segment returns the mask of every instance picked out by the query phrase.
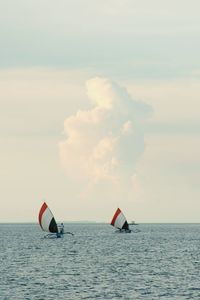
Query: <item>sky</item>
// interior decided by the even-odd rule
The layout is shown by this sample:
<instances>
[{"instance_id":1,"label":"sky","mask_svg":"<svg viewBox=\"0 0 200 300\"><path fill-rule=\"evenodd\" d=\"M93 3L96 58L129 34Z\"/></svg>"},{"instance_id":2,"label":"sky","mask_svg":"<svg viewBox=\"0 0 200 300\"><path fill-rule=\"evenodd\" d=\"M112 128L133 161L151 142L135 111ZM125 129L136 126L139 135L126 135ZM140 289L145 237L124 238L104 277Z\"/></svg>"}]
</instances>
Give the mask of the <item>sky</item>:
<instances>
[{"instance_id":1,"label":"sky","mask_svg":"<svg viewBox=\"0 0 200 300\"><path fill-rule=\"evenodd\" d=\"M198 0L184 1L136 0L62 0L58 1L20 0L0 0L0 167L0 222L37 222L38 212L42 203L46 201L58 221L85 221L110 222L117 207L120 207L129 221L134 220L139 223L146 222L199 222L200 200L200 62L200 21L199 16L200 4Z\"/></svg>"}]
</instances>

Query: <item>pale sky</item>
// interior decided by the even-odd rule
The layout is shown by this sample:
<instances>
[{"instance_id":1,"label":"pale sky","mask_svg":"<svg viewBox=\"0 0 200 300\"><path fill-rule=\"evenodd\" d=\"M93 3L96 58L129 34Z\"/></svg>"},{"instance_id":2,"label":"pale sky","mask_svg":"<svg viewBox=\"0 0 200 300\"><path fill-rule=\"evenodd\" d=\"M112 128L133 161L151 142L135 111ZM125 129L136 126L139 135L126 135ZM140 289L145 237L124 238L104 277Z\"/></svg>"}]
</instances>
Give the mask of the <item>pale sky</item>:
<instances>
[{"instance_id":1,"label":"pale sky","mask_svg":"<svg viewBox=\"0 0 200 300\"><path fill-rule=\"evenodd\" d=\"M62 0L58 1L46 0L0 0L0 166L0 222L37 222L38 212L44 199L58 221L68 221L85 220L109 222L118 206L122 209L129 221L146 222L199 222L200 199L200 37L199 0L184 1L136 0Z\"/></svg>"}]
</instances>

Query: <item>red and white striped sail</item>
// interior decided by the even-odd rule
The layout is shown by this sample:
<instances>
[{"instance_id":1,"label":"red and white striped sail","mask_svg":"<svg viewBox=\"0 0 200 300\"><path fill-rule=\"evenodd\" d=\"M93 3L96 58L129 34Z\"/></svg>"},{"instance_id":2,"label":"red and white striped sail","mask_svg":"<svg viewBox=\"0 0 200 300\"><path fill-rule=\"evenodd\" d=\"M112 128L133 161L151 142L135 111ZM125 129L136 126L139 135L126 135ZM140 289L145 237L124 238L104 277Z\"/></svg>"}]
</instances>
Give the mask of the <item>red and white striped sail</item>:
<instances>
[{"instance_id":1,"label":"red and white striped sail","mask_svg":"<svg viewBox=\"0 0 200 300\"><path fill-rule=\"evenodd\" d=\"M40 227L41 225L42 230L53 233L58 233L58 227L54 217L51 211L48 207L46 203L44 202L39 212L39 218L38 216Z\"/></svg>"},{"instance_id":2,"label":"red and white striped sail","mask_svg":"<svg viewBox=\"0 0 200 300\"><path fill-rule=\"evenodd\" d=\"M122 229L129 230L129 226L127 221L124 215L119 208L118 208L115 213L111 222L111 225L119 229Z\"/></svg>"}]
</instances>

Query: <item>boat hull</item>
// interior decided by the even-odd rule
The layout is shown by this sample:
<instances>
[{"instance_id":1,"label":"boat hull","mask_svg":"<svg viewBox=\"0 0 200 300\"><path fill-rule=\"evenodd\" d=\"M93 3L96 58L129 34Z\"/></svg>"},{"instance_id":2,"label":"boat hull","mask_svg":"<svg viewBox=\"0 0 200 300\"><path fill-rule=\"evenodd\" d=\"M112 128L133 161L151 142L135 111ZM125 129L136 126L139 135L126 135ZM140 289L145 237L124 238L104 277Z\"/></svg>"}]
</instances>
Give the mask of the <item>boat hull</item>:
<instances>
[{"instance_id":1,"label":"boat hull","mask_svg":"<svg viewBox=\"0 0 200 300\"><path fill-rule=\"evenodd\" d=\"M117 233L130 233L133 231L129 229L120 229L115 231Z\"/></svg>"}]
</instances>

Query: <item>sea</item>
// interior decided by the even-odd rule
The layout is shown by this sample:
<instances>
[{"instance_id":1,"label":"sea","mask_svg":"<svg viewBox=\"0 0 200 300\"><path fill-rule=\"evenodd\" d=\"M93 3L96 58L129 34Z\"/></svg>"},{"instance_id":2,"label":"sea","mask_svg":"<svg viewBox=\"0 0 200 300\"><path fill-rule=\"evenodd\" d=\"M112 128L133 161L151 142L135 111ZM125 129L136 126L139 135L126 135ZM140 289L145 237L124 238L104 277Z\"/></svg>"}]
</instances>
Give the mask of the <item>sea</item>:
<instances>
[{"instance_id":1,"label":"sea","mask_svg":"<svg viewBox=\"0 0 200 300\"><path fill-rule=\"evenodd\" d=\"M16 300L33 299L37 300L66 299L72 300L85 299L115 300L120 299L150 300L159 299L166 300L170 299L185 300L200 299L200 224L140 224L136 226L132 226L133 232L125 234L119 233L109 224L87 223L65 223L65 230L73 232L74 236L66 234L63 238L57 239L44 238L45 234L37 224L0 224L0 299Z\"/></svg>"}]
</instances>

